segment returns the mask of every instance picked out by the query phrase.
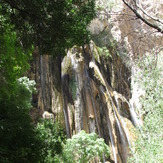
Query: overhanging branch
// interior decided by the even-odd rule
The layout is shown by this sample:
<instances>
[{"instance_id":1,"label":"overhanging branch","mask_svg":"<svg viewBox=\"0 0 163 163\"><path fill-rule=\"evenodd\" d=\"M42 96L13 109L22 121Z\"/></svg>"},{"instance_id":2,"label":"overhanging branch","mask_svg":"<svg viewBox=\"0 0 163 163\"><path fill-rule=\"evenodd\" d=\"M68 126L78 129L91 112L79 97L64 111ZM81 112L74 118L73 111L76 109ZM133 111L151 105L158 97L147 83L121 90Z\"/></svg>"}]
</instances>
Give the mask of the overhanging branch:
<instances>
[{"instance_id":1,"label":"overhanging branch","mask_svg":"<svg viewBox=\"0 0 163 163\"><path fill-rule=\"evenodd\" d=\"M151 27L155 29L162 34L163 34L163 29L161 28L156 24L154 24L149 21L140 15L136 9L129 4L126 0L122 0L126 6L132 10L136 16L146 24Z\"/></svg>"},{"instance_id":2,"label":"overhanging branch","mask_svg":"<svg viewBox=\"0 0 163 163\"><path fill-rule=\"evenodd\" d=\"M162 24L163 24L163 21L158 18L151 15L147 13L144 9L139 6L136 0L134 0L135 3L137 8L141 11L148 17Z\"/></svg>"}]
</instances>

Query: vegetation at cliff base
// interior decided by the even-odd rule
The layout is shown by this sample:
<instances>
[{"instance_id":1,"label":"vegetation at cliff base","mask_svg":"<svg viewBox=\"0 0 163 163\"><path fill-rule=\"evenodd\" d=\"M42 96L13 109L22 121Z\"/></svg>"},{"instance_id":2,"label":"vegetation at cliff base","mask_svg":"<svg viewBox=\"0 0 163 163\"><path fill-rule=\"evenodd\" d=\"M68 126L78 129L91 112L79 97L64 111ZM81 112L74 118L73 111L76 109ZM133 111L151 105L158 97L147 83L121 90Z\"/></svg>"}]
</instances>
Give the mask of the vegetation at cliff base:
<instances>
[{"instance_id":1,"label":"vegetation at cliff base","mask_svg":"<svg viewBox=\"0 0 163 163\"><path fill-rule=\"evenodd\" d=\"M39 139L42 143L40 151L40 155L41 155L39 162L52 162L57 163L57 161L56 156L61 154L63 150L63 145L66 141L66 135L64 130L62 126L58 123L56 122L55 124L53 120L49 120L43 119L37 124L36 129L37 133L38 131L38 135Z\"/></svg>"},{"instance_id":2,"label":"vegetation at cliff base","mask_svg":"<svg viewBox=\"0 0 163 163\"><path fill-rule=\"evenodd\" d=\"M68 139L67 142L64 147L63 154L63 162L69 161L67 162L71 163L75 163L76 161L80 163L93 161L94 160L102 161L104 156L108 157L110 152L108 145L106 145L103 138L98 138L98 136L96 133L92 133L88 134L84 132L86 131L82 131L72 137L72 139Z\"/></svg>"}]
</instances>

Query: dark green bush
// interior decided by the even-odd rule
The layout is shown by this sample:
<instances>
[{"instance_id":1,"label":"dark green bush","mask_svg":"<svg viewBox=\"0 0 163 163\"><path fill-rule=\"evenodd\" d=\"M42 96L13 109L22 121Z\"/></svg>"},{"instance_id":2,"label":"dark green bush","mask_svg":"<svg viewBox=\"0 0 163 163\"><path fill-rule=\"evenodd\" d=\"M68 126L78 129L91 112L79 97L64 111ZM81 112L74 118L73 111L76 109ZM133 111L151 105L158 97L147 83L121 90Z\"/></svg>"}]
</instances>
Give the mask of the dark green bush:
<instances>
[{"instance_id":1,"label":"dark green bush","mask_svg":"<svg viewBox=\"0 0 163 163\"><path fill-rule=\"evenodd\" d=\"M53 120L41 120L37 125L37 127L36 128L39 134L39 140L42 142L42 146L41 153L43 159L40 159L44 162L56 162L56 159L58 159L54 156L60 155L62 152L63 148L63 144L66 140L66 137L65 132L61 125L58 122L54 123Z\"/></svg>"}]
</instances>

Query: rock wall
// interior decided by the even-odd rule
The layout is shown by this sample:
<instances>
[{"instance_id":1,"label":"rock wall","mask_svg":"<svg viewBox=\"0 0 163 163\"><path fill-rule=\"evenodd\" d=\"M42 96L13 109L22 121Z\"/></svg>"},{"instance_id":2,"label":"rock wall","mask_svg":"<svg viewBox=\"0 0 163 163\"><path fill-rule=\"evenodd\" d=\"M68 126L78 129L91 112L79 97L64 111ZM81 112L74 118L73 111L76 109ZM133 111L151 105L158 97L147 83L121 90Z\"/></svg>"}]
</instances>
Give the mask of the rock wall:
<instances>
[{"instance_id":1,"label":"rock wall","mask_svg":"<svg viewBox=\"0 0 163 163\"><path fill-rule=\"evenodd\" d=\"M115 72L112 69L113 60L114 59L110 60L110 56L106 58L100 54L99 49L92 41L91 44L84 47L74 47L68 51L67 56L63 59L62 66L62 75L64 102L64 109L67 132L68 137L84 129L87 133L96 132L99 136L104 138L107 144L109 144L112 150L110 161L121 162L127 162L127 158L129 151L129 147L133 139L130 133L133 127L131 120L130 105L127 99L129 94L130 93L125 93L126 97L116 91L116 89L120 86L117 78L115 73L120 73L117 68ZM118 66L123 67L129 72L127 68L119 58ZM118 80L123 80L127 83L126 79L122 77ZM113 53L111 57L114 58L115 54Z\"/></svg>"},{"instance_id":2,"label":"rock wall","mask_svg":"<svg viewBox=\"0 0 163 163\"><path fill-rule=\"evenodd\" d=\"M38 122L36 121L43 115L44 111L47 111L53 114L54 114L55 120L59 120L62 124L66 123L64 121L63 109L62 94L61 73L61 60L60 58L56 58L52 56L46 55L39 55L39 53L37 49L36 49L33 54L33 59L31 62L31 68L28 74L29 74L29 78L36 81L37 94L33 94L33 102L32 100L33 107L31 111L32 118L34 122Z\"/></svg>"},{"instance_id":3,"label":"rock wall","mask_svg":"<svg viewBox=\"0 0 163 163\"><path fill-rule=\"evenodd\" d=\"M142 69L137 65L137 61L142 57L146 57L150 54L154 54L157 64L157 58L159 54L162 50L163 44L163 39L162 34L147 25L135 16L135 14L124 4L122 0L97 0L97 6L99 6L99 10L97 19L93 20L89 28L92 34L93 41L100 47L105 46L112 49L112 54L117 52L120 57L114 57L113 61L114 61L112 72L117 70L115 81L117 78L120 83L113 87L119 92L126 96L123 90L119 90L118 86L126 92L129 93L126 98L129 99L132 107L137 113L141 111L141 105L139 101L139 97L143 95L144 93L143 89L135 81L135 76ZM151 17L162 20L163 6L163 0L147 0L145 1L136 1L143 10L149 14L149 16L145 15L139 8L138 12L150 22L159 25L163 30L163 23L155 21ZM120 58L125 64L131 71L127 72L127 69L121 68L118 64ZM127 76L124 78L129 80L120 80L122 75ZM134 124L142 124L141 120L137 120L139 121ZM126 0L130 4L134 3L134 1ZM135 116L140 117L143 115L136 115Z\"/></svg>"}]
</instances>

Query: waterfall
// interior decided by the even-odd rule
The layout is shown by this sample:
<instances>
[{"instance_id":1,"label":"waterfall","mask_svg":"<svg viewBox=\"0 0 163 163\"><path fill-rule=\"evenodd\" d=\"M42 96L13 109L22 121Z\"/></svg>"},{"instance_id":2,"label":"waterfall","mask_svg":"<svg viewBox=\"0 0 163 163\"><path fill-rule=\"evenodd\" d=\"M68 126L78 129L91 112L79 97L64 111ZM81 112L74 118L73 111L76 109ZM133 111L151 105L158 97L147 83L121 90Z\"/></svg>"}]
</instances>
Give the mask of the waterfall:
<instances>
[{"instance_id":1,"label":"waterfall","mask_svg":"<svg viewBox=\"0 0 163 163\"><path fill-rule=\"evenodd\" d=\"M127 160L127 158L126 154L127 156L127 152L128 148L127 150L129 143L128 145L128 140L126 144L126 136L127 138L126 134L127 135L122 122L121 120L122 120L116 109L115 104L114 106L113 100L111 96L109 91L107 90L109 89L106 89L107 95L108 95L111 102L115 118L119 131L120 135L120 140L121 138L122 144L123 146L121 150L123 150L124 153L123 154L121 157L122 157L124 162L128 161Z\"/></svg>"},{"instance_id":2,"label":"waterfall","mask_svg":"<svg viewBox=\"0 0 163 163\"><path fill-rule=\"evenodd\" d=\"M63 109L64 117L65 121L66 129L67 138L71 138L70 126L69 123L69 118L67 105L67 101L66 94L65 96L66 90L64 89L68 88L68 83L67 85L66 79L67 79L65 74L62 73L62 79L61 77L62 83L62 90L63 104Z\"/></svg>"},{"instance_id":3,"label":"waterfall","mask_svg":"<svg viewBox=\"0 0 163 163\"><path fill-rule=\"evenodd\" d=\"M98 122L97 112L96 109L94 99L92 93L92 91L90 89L90 81L86 67L87 66L84 67L85 71L86 77L88 84L87 82L88 86L88 89L90 94L91 100L93 107L95 115L95 121L97 125L97 129L98 131L99 137L101 137L100 128Z\"/></svg>"},{"instance_id":4,"label":"waterfall","mask_svg":"<svg viewBox=\"0 0 163 163\"><path fill-rule=\"evenodd\" d=\"M89 66L92 68L94 68L94 71L96 76L104 86L106 90L106 94L103 90L103 94L105 95L106 99L107 102L108 100L112 103L111 104L113 111L116 123L119 130L120 138L122 142L123 146L121 149L122 151L123 149L123 158L124 162L126 162L126 158L127 158L125 153L128 153L125 151L128 151L128 145L130 145L129 140L125 126L124 122L119 114L118 110L119 111L120 110L118 104L118 103L117 101L118 111L116 107L117 106L115 106L112 98L113 94L110 90L111 88L110 89L107 83L103 77L99 69L94 62L90 62ZM111 133L109 133L111 141L112 141L112 145L113 151L114 159L117 160L115 152L115 148L113 142L113 137ZM109 122L109 120L107 120L108 124L109 131L111 130L111 126Z\"/></svg>"},{"instance_id":5,"label":"waterfall","mask_svg":"<svg viewBox=\"0 0 163 163\"><path fill-rule=\"evenodd\" d=\"M117 158L116 154L115 143L113 137L113 135L111 131L112 131L111 123L109 118L107 118L107 124L109 132L109 134L111 142L113 153L115 163L117 163ZM89 67L94 68L95 74L96 72L97 77L106 88L104 77L103 79L103 77L98 68L95 64L94 62L90 62L89 65ZM104 93L102 89L102 91L105 95L105 91ZM107 117L108 117L108 116L106 113Z\"/></svg>"},{"instance_id":6,"label":"waterfall","mask_svg":"<svg viewBox=\"0 0 163 163\"><path fill-rule=\"evenodd\" d=\"M121 121L124 129L124 133L125 132L128 144L130 147L130 142L129 138L126 127L125 123L123 119L123 117L122 119L120 115ZM115 96L114 95L115 99L115 100L119 114L120 114L120 110L118 101L118 97L116 96L118 96L116 91L113 92L113 93Z\"/></svg>"},{"instance_id":7,"label":"waterfall","mask_svg":"<svg viewBox=\"0 0 163 163\"><path fill-rule=\"evenodd\" d=\"M141 122L139 120L137 115L135 111L132 103L130 101L130 111L131 119L135 127L138 127L141 132Z\"/></svg>"},{"instance_id":8,"label":"waterfall","mask_svg":"<svg viewBox=\"0 0 163 163\"><path fill-rule=\"evenodd\" d=\"M110 140L111 140L111 144L113 152L114 162L117 163L117 158L116 154L115 143L113 137L112 129L110 119L108 118L108 114L107 117L107 124L109 132Z\"/></svg>"},{"instance_id":9,"label":"waterfall","mask_svg":"<svg viewBox=\"0 0 163 163\"><path fill-rule=\"evenodd\" d=\"M117 159L115 146L115 142L113 137L114 137L112 132L113 130L112 125L111 127L111 122L109 118L107 113L105 113L106 115L107 121L107 125L109 132L110 139L113 153L114 161L116 163L117 163ZM103 91L101 87L101 90L104 96L105 96L105 94L104 89Z\"/></svg>"},{"instance_id":10,"label":"waterfall","mask_svg":"<svg viewBox=\"0 0 163 163\"><path fill-rule=\"evenodd\" d=\"M145 95L145 92L135 80L135 76L139 75L138 74L138 72L142 71L141 70L133 66L131 70L132 74L131 80L131 84L133 88L132 91L132 98L130 100L130 111L131 119L133 123L134 126L139 128L140 132L141 130L142 123L141 119L137 118L142 116L139 115L140 113L141 115L141 106L142 108L140 101L140 97ZM136 107L136 111L135 110ZM135 112L137 111L137 113ZM136 114L138 113L138 115Z\"/></svg>"},{"instance_id":11,"label":"waterfall","mask_svg":"<svg viewBox=\"0 0 163 163\"><path fill-rule=\"evenodd\" d=\"M84 129L87 132L97 132L99 136L104 138L110 145L112 149L111 159L116 163L121 162L127 162L127 158L129 150L130 142L134 137L128 135L131 130L128 130L127 127L132 127L130 121L125 120L121 113L124 109L126 117L130 117L130 113L129 111L130 105L128 101L120 94L112 89L112 88L107 82L104 75L100 71L99 67L97 66L96 61L93 57L86 54L90 52L90 48L86 47L85 51L79 47L74 47L73 49L68 51L67 55L62 65L64 70L62 70L62 75L63 99L63 110L66 128L67 136L69 138L74 130L76 134L77 133ZM73 121L71 115L69 106L72 106ZM88 72L89 67L94 69ZM119 99L123 104L122 106L119 102ZM93 74L95 78L91 78ZM105 157L103 157L104 163L105 161ZM87 63L90 63L88 67ZM120 107L123 106L123 108Z\"/></svg>"},{"instance_id":12,"label":"waterfall","mask_svg":"<svg viewBox=\"0 0 163 163\"><path fill-rule=\"evenodd\" d=\"M44 89L45 87L44 74L44 70L43 63L44 65L43 60L43 55L40 55L40 69L41 73L40 71L41 86L42 94L42 98L44 109L45 111L45 93Z\"/></svg>"},{"instance_id":13,"label":"waterfall","mask_svg":"<svg viewBox=\"0 0 163 163\"><path fill-rule=\"evenodd\" d=\"M112 99L109 91L107 90L109 89L105 89L108 91L106 91L109 98L108 100L112 101L111 102L112 107L113 109L114 115L116 122L117 125L119 130L120 138L122 142L123 145L122 150L126 152L124 153L128 153L125 151L127 151L126 149L128 146L128 144L126 144L126 136L124 131L121 125L122 124L120 120L117 111L116 113L116 108L115 107ZM123 157L125 157L124 159L125 161L123 162L126 162L126 156L123 154Z\"/></svg>"},{"instance_id":14,"label":"waterfall","mask_svg":"<svg viewBox=\"0 0 163 163\"><path fill-rule=\"evenodd\" d=\"M72 69L75 75L75 83L79 83L74 85L76 85L76 90L75 95L76 93L76 98L74 102L75 110L75 117L76 117L75 121L76 131L78 132L82 130L83 128L82 118L83 116L83 105L81 101L82 97L81 96L81 92L83 85L82 74L81 70L81 66L80 62L82 62L82 56L79 57L79 60L76 59L76 56L77 52L73 52L75 53L73 54L72 55L70 51L69 50L67 55L70 57L71 61ZM73 50L75 51L75 49Z\"/></svg>"},{"instance_id":15,"label":"waterfall","mask_svg":"<svg viewBox=\"0 0 163 163\"><path fill-rule=\"evenodd\" d=\"M69 127L68 118L67 114L65 110L65 108L63 108L64 116L65 120L66 130L67 138L71 138Z\"/></svg>"}]
</instances>

